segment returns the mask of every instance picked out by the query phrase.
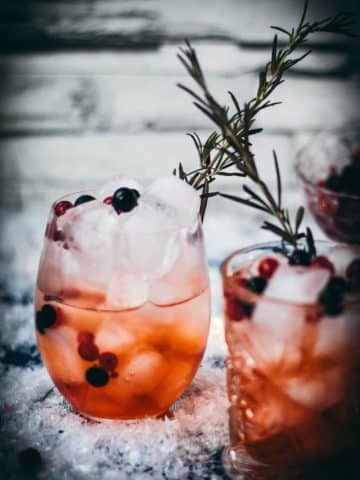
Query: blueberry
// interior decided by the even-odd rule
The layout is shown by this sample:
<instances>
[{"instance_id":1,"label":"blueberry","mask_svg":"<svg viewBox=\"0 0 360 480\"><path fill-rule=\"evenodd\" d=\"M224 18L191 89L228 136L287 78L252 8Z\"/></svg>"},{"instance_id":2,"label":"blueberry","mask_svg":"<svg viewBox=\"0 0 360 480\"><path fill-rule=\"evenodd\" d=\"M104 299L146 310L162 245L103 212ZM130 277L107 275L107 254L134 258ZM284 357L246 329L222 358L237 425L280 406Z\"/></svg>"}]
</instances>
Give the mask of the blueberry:
<instances>
[{"instance_id":1,"label":"blueberry","mask_svg":"<svg viewBox=\"0 0 360 480\"><path fill-rule=\"evenodd\" d=\"M349 284L344 278L336 276L330 278L326 288L332 293L335 295L338 294L342 296L347 292L349 291Z\"/></svg>"},{"instance_id":2,"label":"blueberry","mask_svg":"<svg viewBox=\"0 0 360 480\"><path fill-rule=\"evenodd\" d=\"M109 380L109 376L107 372L104 368L96 366L94 366L89 368L86 372L86 379L89 384L95 387L101 387L105 386L108 382Z\"/></svg>"},{"instance_id":3,"label":"blueberry","mask_svg":"<svg viewBox=\"0 0 360 480\"><path fill-rule=\"evenodd\" d=\"M251 291L259 294L263 292L266 286L267 282L265 278L258 276L257 277L253 277L247 280L244 287Z\"/></svg>"},{"instance_id":4,"label":"blueberry","mask_svg":"<svg viewBox=\"0 0 360 480\"><path fill-rule=\"evenodd\" d=\"M294 250L292 254L290 255L289 260L289 264L295 266L309 266L311 262L311 255L307 252L303 250Z\"/></svg>"},{"instance_id":5,"label":"blueberry","mask_svg":"<svg viewBox=\"0 0 360 480\"><path fill-rule=\"evenodd\" d=\"M81 196L77 198L74 204L76 206L80 205L87 202L95 200L95 197L94 197L90 195L84 194L86 195L81 195Z\"/></svg>"},{"instance_id":6,"label":"blueberry","mask_svg":"<svg viewBox=\"0 0 360 480\"><path fill-rule=\"evenodd\" d=\"M140 195L138 191L134 189L130 189L125 187L122 187L115 191L112 198L112 204L114 208L118 213L123 212L128 212L132 210L137 205L137 201Z\"/></svg>"},{"instance_id":7,"label":"blueberry","mask_svg":"<svg viewBox=\"0 0 360 480\"><path fill-rule=\"evenodd\" d=\"M319 295L318 300L324 307L325 312L330 316L335 316L341 314L343 310L343 299L345 294L349 289L349 285L347 281L340 277L335 276L331 278L326 286Z\"/></svg>"},{"instance_id":8,"label":"blueberry","mask_svg":"<svg viewBox=\"0 0 360 480\"><path fill-rule=\"evenodd\" d=\"M38 331L42 334L44 334L46 328L49 328L54 325L56 321L56 317L57 317L55 308L48 304L45 304L42 308L41 310L36 312L36 327Z\"/></svg>"}]
</instances>

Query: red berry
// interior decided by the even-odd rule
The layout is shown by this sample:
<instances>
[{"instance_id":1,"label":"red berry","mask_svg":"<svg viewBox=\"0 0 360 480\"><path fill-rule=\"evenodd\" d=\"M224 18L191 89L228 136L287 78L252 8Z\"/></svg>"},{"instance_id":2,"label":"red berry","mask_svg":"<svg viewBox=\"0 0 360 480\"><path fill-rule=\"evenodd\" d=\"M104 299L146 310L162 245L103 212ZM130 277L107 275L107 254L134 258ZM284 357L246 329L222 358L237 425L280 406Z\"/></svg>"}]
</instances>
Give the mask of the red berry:
<instances>
[{"instance_id":1,"label":"red berry","mask_svg":"<svg viewBox=\"0 0 360 480\"><path fill-rule=\"evenodd\" d=\"M323 214L331 216L335 215L338 211L339 205L338 199L334 196L321 193L318 198L319 206L320 209Z\"/></svg>"},{"instance_id":2,"label":"red berry","mask_svg":"<svg viewBox=\"0 0 360 480\"><path fill-rule=\"evenodd\" d=\"M72 203L68 201L59 201L54 207L54 211L57 217L64 215L67 210L73 207Z\"/></svg>"},{"instance_id":3,"label":"red berry","mask_svg":"<svg viewBox=\"0 0 360 480\"><path fill-rule=\"evenodd\" d=\"M240 301L233 298L228 298L226 302L226 314L229 320L234 321L241 321L244 315L242 303Z\"/></svg>"},{"instance_id":4,"label":"red berry","mask_svg":"<svg viewBox=\"0 0 360 480\"><path fill-rule=\"evenodd\" d=\"M79 343L90 344L94 343L94 334L88 331L80 331L77 336L77 339Z\"/></svg>"},{"instance_id":5,"label":"red berry","mask_svg":"<svg viewBox=\"0 0 360 480\"><path fill-rule=\"evenodd\" d=\"M260 276L267 279L271 278L274 273L278 267L279 263L277 259L269 257L270 258L266 258L261 261L258 267L258 271Z\"/></svg>"},{"instance_id":6,"label":"red berry","mask_svg":"<svg viewBox=\"0 0 360 480\"><path fill-rule=\"evenodd\" d=\"M332 276L335 274L335 268L332 262L325 256L324 255L320 255L313 258L311 265L312 266L329 270Z\"/></svg>"},{"instance_id":7,"label":"red berry","mask_svg":"<svg viewBox=\"0 0 360 480\"><path fill-rule=\"evenodd\" d=\"M106 197L103 201L103 203L108 205L112 205L112 196L108 196L110 197Z\"/></svg>"},{"instance_id":8,"label":"red berry","mask_svg":"<svg viewBox=\"0 0 360 480\"><path fill-rule=\"evenodd\" d=\"M81 343L78 348L78 352L79 354L84 360L89 361L93 361L97 359L99 355L99 351L97 346L95 344L91 343Z\"/></svg>"},{"instance_id":9,"label":"red berry","mask_svg":"<svg viewBox=\"0 0 360 480\"><path fill-rule=\"evenodd\" d=\"M115 369L117 365L118 361L116 355L111 352L105 352L100 355L99 360L100 365L107 371L111 371Z\"/></svg>"}]
</instances>

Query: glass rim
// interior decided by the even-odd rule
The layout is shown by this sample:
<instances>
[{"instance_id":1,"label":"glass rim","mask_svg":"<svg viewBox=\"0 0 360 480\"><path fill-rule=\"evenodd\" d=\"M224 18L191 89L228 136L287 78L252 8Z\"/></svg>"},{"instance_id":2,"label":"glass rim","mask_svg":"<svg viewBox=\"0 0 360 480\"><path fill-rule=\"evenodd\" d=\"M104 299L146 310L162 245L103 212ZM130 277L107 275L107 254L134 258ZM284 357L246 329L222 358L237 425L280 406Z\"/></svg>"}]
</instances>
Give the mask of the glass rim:
<instances>
[{"instance_id":1,"label":"glass rim","mask_svg":"<svg viewBox=\"0 0 360 480\"><path fill-rule=\"evenodd\" d=\"M156 229L152 230L139 230L140 233L146 235L153 235L157 233L167 232L178 233L184 232L187 233L195 233L199 226L203 227L202 226L201 218L200 213L197 213L190 225L186 226L177 225L173 227ZM76 191L67 193L59 197L52 202L50 208L50 214L55 216L57 219L54 209L57 203L64 201L73 196L90 195L94 194L96 191L95 187L89 189ZM95 197L95 200L103 204L99 199ZM123 212L126 213L131 213L129 212Z\"/></svg>"},{"instance_id":2,"label":"glass rim","mask_svg":"<svg viewBox=\"0 0 360 480\"><path fill-rule=\"evenodd\" d=\"M328 196L332 196L338 198L350 199L355 200L360 200L360 195L349 194L344 192L335 192L325 187L320 186L310 180L303 172L300 165L300 160L298 159L295 164L295 170L299 178L304 185L311 188L312 190L320 192ZM298 154L298 158L299 156L301 154Z\"/></svg>"},{"instance_id":3,"label":"glass rim","mask_svg":"<svg viewBox=\"0 0 360 480\"><path fill-rule=\"evenodd\" d=\"M234 285L233 290L236 297L245 298L250 303L256 303L261 300L270 303L300 309L305 309L314 311L318 311L321 306L319 303L293 302L288 300L273 297L252 292L241 285ZM227 270L230 263L235 257L254 251L268 247L275 247L281 245L281 242L271 241L267 242L257 243L246 246L233 252L224 259L220 266L220 270L223 282L229 281L232 277ZM330 240L315 240L315 245L326 245L331 246L342 245L351 248L351 245L337 243ZM360 299L344 300L344 306L352 305L356 305L360 303Z\"/></svg>"}]
</instances>

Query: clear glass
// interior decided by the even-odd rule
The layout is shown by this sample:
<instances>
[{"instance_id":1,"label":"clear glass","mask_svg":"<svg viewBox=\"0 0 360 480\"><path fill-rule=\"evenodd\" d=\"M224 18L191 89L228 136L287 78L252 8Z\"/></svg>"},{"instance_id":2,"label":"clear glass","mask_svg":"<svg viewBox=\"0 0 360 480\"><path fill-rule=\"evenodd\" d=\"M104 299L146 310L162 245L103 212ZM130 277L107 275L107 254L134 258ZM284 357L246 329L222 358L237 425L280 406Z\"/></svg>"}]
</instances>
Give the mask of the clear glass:
<instances>
[{"instance_id":1,"label":"clear glass","mask_svg":"<svg viewBox=\"0 0 360 480\"><path fill-rule=\"evenodd\" d=\"M340 169L356 158L358 163L360 158L360 128L348 128L350 129L323 132L314 137L300 152L297 158L296 169L303 186L308 207L320 227L328 237L335 241L347 243L360 243L360 196L335 192L322 186L322 182L326 179L333 169Z\"/></svg>"},{"instance_id":2,"label":"clear glass","mask_svg":"<svg viewBox=\"0 0 360 480\"><path fill-rule=\"evenodd\" d=\"M260 255L270 253L280 244L256 245L236 252L225 260L221 268L225 301L225 329L229 355L227 361L227 384L229 401L230 437L231 445L224 452L224 465L231 478L248 479L279 479L296 478L300 471L308 469L306 476L301 478L312 478L316 468L322 464L327 468L331 462L339 462L344 453L359 452L360 430L360 392L359 388L360 362L360 303L358 297L346 299L343 313L334 317L325 316L319 304L297 304L252 293L236 281L236 273L246 270L252 261ZM326 254L333 245L329 242L317 242L318 254Z\"/></svg>"},{"instance_id":3,"label":"clear glass","mask_svg":"<svg viewBox=\"0 0 360 480\"><path fill-rule=\"evenodd\" d=\"M131 419L163 415L186 389L196 373L206 347L210 318L210 301L208 271L200 220L190 229L182 228L171 232L171 241L177 246L177 256L170 269L147 277L130 269L126 252L119 251L119 258L108 250L107 245L95 244L90 256L81 251L81 245L64 230L59 229L59 220L54 212L54 204L47 224L37 283L36 300L36 321L38 345L45 365L55 385L68 402L81 414L94 419ZM143 231L140 238L143 252L165 264L168 251L161 242L162 232ZM86 239L94 232L74 230L73 234L81 234ZM80 194L73 194L61 199L73 201ZM117 291L112 286L113 274L116 279ZM48 321L49 313L57 318ZM121 240L115 239L120 250ZM153 250L161 244L161 251ZM108 278L103 281L104 271Z\"/></svg>"}]
</instances>

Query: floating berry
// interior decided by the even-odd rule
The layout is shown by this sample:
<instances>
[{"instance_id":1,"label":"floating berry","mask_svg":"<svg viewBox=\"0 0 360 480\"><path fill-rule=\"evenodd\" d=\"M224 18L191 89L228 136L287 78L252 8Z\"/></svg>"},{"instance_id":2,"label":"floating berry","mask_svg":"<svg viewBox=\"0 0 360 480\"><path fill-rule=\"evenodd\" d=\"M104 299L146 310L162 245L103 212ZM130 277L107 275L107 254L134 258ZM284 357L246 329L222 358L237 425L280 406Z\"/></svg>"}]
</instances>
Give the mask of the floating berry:
<instances>
[{"instance_id":1,"label":"floating berry","mask_svg":"<svg viewBox=\"0 0 360 480\"><path fill-rule=\"evenodd\" d=\"M346 271L346 275L350 283L352 292L353 291L359 291L360 289L360 258L358 258L353 261L348 267Z\"/></svg>"},{"instance_id":2,"label":"floating berry","mask_svg":"<svg viewBox=\"0 0 360 480\"><path fill-rule=\"evenodd\" d=\"M99 356L99 350L97 346L93 343L80 343L80 344L78 348L78 352L81 357L82 358L87 361L92 361L96 360Z\"/></svg>"},{"instance_id":3,"label":"floating berry","mask_svg":"<svg viewBox=\"0 0 360 480\"><path fill-rule=\"evenodd\" d=\"M117 212L128 212L132 210L137 205L138 193L136 190L123 187L115 191L112 198L112 204L114 208Z\"/></svg>"},{"instance_id":4,"label":"floating berry","mask_svg":"<svg viewBox=\"0 0 360 480\"><path fill-rule=\"evenodd\" d=\"M74 204L76 206L86 203L90 201L96 200L95 197L94 197L90 195L81 195L81 196L77 198Z\"/></svg>"},{"instance_id":5,"label":"floating berry","mask_svg":"<svg viewBox=\"0 0 360 480\"><path fill-rule=\"evenodd\" d=\"M57 203L54 207L54 211L57 217L64 215L66 211L73 207L73 204L69 201L64 200Z\"/></svg>"},{"instance_id":6,"label":"floating berry","mask_svg":"<svg viewBox=\"0 0 360 480\"><path fill-rule=\"evenodd\" d=\"M279 263L277 259L270 257L269 257L262 260L259 265L258 268L259 275L264 278L267 279L271 278L274 273L278 267Z\"/></svg>"},{"instance_id":7,"label":"floating berry","mask_svg":"<svg viewBox=\"0 0 360 480\"><path fill-rule=\"evenodd\" d=\"M115 370L116 366L117 366L118 360L115 354L111 352L103 352L99 357L99 362L102 367L107 371L111 371Z\"/></svg>"},{"instance_id":8,"label":"floating berry","mask_svg":"<svg viewBox=\"0 0 360 480\"><path fill-rule=\"evenodd\" d=\"M295 249L289 258L289 264L295 266L309 266L311 261L311 257L309 253L303 250L299 250Z\"/></svg>"},{"instance_id":9,"label":"floating berry","mask_svg":"<svg viewBox=\"0 0 360 480\"><path fill-rule=\"evenodd\" d=\"M257 277L253 277L247 280L245 286L247 289L255 293L261 294L264 290L266 286L267 282L265 278L258 276Z\"/></svg>"},{"instance_id":10,"label":"floating berry","mask_svg":"<svg viewBox=\"0 0 360 480\"><path fill-rule=\"evenodd\" d=\"M95 366L89 368L86 372L86 381L91 385L95 387L102 387L106 385L108 383L109 379L109 375L105 369L101 367Z\"/></svg>"},{"instance_id":11,"label":"floating berry","mask_svg":"<svg viewBox=\"0 0 360 480\"><path fill-rule=\"evenodd\" d=\"M244 315L242 302L234 298L229 298L226 302L226 313L228 318L232 321L240 321L242 320Z\"/></svg>"},{"instance_id":12,"label":"floating berry","mask_svg":"<svg viewBox=\"0 0 360 480\"><path fill-rule=\"evenodd\" d=\"M22 467L29 469L37 469L41 467L42 463L42 458L40 453L37 449L31 447L27 448L26 448L19 452L19 463L20 463Z\"/></svg>"},{"instance_id":13,"label":"floating berry","mask_svg":"<svg viewBox=\"0 0 360 480\"><path fill-rule=\"evenodd\" d=\"M103 203L108 205L112 205L112 199L113 197L111 196L106 197L103 201Z\"/></svg>"},{"instance_id":14,"label":"floating berry","mask_svg":"<svg viewBox=\"0 0 360 480\"><path fill-rule=\"evenodd\" d=\"M49 328L55 324L57 316L55 308L48 304L45 304L42 308L41 310L36 312L36 327L38 331L42 334L44 334L46 328Z\"/></svg>"},{"instance_id":15,"label":"floating berry","mask_svg":"<svg viewBox=\"0 0 360 480\"><path fill-rule=\"evenodd\" d=\"M79 343L89 344L94 343L94 334L88 331L80 331L77 336L77 339Z\"/></svg>"},{"instance_id":16,"label":"floating berry","mask_svg":"<svg viewBox=\"0 0 360 480\"><path fill-rule=\"evenodd\" d=\"M333 264L326 256L322 255L313 258L311 262L311 266L317 267L329 270L332 276L335 272L335 268Z\"/></svg>"}]
</instances>

